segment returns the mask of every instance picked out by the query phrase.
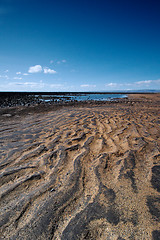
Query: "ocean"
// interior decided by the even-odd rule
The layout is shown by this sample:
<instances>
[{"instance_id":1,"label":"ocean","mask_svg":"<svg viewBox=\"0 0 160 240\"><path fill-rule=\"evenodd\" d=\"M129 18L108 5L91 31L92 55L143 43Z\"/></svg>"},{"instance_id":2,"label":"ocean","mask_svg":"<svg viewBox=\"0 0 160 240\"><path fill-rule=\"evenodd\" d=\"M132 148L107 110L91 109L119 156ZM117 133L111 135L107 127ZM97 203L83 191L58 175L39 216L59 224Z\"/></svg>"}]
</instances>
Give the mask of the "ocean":
<instances>
[{"instance_id":1,"label":"ocean","mask_svg":"<svg viewBox=\"0 0 160 240\"><path fill-rule=\"evenodd\" d=\"M53 94L55 95L35 95L35 97L36 97L43 101L48 102L53 100L56 101L110 101L114 100L118 98L125 98L128 96L124 94L110 94L106 93L102 94L98 93L79 93L73 95L73 94L68 93L68 94L61 95L57 94L59 95Z\"/></svg>"}]
</instances>

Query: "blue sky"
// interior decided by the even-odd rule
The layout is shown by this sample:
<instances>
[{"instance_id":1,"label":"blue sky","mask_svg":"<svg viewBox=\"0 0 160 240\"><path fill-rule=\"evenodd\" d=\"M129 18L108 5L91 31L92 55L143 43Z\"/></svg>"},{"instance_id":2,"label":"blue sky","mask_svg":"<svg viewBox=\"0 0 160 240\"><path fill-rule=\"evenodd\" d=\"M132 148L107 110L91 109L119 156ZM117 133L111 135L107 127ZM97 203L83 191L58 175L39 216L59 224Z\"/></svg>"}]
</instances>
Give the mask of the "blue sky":
<instances>
[{"instance_id":1,"label":"blue sky","mask_svg":"<svg viewBox=\"0 0 160 240\"><path fill-rule=\"evenodd\" d=\"M0 0L0 91L114 91L119 90L160 89L160 0L155 0L83 0L79 1L73 0L41 0L37 1L33 0Z\"/></svg>"}]
</instances>

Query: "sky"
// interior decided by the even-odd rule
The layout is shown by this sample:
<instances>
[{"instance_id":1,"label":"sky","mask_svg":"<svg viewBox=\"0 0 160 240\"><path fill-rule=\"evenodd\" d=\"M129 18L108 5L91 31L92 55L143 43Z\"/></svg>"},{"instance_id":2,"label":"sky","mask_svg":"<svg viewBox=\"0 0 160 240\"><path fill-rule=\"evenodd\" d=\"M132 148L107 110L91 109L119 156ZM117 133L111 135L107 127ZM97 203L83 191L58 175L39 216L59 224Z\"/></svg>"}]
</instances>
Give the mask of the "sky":
<instances>
[{"instance_id":1,"label":"sky","mask_svg":"<svg viewBox=\"0 0 160 240\"><path fill-rule=\"evenodd\" d=\"M0 91L105 91L132 90L151 89L160 90L160 0L53 0L0 0Z\"/></svg>"}]
</instances>

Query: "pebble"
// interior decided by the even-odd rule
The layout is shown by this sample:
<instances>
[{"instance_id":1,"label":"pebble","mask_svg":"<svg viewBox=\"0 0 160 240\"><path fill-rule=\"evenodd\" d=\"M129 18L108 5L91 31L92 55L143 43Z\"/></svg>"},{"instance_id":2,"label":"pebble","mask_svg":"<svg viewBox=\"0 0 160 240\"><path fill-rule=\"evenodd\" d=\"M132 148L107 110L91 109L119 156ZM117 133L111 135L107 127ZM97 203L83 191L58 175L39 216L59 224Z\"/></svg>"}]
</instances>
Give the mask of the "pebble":
<instances>
[{"instance_id":1,"label":"pebble","mask_svg":"<svg viewBox=\"0 0 160 240\"><path fill-rule=\"evenodd\" d=\"M9 114L4 114L1 116L6 117L11 117L13 115Z\"/></svg>"}]
</instances>

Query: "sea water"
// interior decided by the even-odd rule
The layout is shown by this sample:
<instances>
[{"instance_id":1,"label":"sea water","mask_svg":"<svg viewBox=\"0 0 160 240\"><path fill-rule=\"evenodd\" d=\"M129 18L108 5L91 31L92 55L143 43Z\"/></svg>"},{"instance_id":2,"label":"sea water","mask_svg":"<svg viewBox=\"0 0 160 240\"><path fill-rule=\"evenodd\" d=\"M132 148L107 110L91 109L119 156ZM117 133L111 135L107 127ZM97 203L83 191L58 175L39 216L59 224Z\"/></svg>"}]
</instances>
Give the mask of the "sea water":
<instances>
[{"instance_id":1,"label":"sea water","mask_svg":"<svg viewBox=\"0 0 160 240\"><path fill-rule=\"evenodd\" d=\"M82 101L90 100L99 101L108 101L113 100L119 98L123 98L127 97L127 95L121 94L84 94L86 95L82 95L72 96L73 100Z\"/></svg>"},{"instance_id":2,"label":"sea water","mask_svg":"<svg viewBox=\"0 0 160 240\"><path fill-rule=\"evenodd\" d=\"M124 94L111 94L105 93L107 94L93 93L78 93L73 95L69 93L70 94L58 95L60 94L48 95L42 95L40 96L43 101L47 102L53 100L51 99L56 99L56 101L62 101L60 100L69 101L110 101L114 100L118 98L125 98L128 96ZM38 95L35 96L38 97Z\"/></svg>"}]
</instances>

